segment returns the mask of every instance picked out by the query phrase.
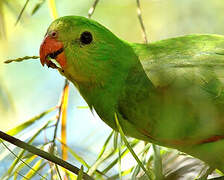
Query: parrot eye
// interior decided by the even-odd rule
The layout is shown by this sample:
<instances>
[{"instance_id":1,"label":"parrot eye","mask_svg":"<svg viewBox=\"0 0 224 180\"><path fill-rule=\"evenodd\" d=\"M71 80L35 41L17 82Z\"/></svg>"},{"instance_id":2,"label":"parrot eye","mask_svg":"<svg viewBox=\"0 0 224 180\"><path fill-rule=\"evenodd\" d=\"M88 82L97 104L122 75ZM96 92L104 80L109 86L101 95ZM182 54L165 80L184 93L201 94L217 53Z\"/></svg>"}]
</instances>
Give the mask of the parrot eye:
<instances>
[{"instance_id":1,"label":"parrot eye","mask_svg":"<svg viewBox=\"0 0 224 180\"><path fill-rule=\"evenodd\" d=\"M92 42L93 38L91 33L86 31L82 33L80 39L81 43L85 45L90 44Z\"/></svg>"},{"instance_id":2,"label":"parrot eye","mask_svg":"<svg viewBox=\"0 0 224 180\"><path fill-rule=\"evenodd\" d=\"M50 35L52 38L56 38L57 36L57 32L54 31L50 33Z\"/></svg>"}]
</instances>

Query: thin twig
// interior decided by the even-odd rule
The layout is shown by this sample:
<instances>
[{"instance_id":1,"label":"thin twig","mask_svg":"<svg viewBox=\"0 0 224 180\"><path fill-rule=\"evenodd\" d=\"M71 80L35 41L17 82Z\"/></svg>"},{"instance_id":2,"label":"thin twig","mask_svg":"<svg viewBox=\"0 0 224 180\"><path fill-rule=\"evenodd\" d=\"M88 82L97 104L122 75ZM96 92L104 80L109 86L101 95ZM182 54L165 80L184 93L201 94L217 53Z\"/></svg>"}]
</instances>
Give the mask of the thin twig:
<instances>
[{"instance_id":1,"label":"thin twig","mask_svg":"<svg viewBox=\"0 0 224 180\"><path fill-rule=\"evenodd\" d=\"M148 43L148 40L145 28L142 17L140 5L140 0L136 0L137 6L137 13L140 24L143 34L143 36L145 43Z\"/></svg>"},{"instance_id":2,"label":"thin twig","mask_svg":"<svg viewBox=\"0 0 224 180\"><path fill-rule=\"evenodd\" d=\"M14 62L20 62L25 60L34 59L39 59L39 56L27 56L23 57L14 59L10 59L3 62L7 64L9 63Z\"/></svg>"},{"instance_id":3,"label":"thin twig","mask_svg":"<svg viewBox=\"0 0 224 180\"><path fill-rule=\"evenodd\" d=\"M100 0L95 0L91 8L89 9L88 14L88 18L92 18L91 17L93 14L99 1Z\"/></svg>"},{"instance_id":4,"label":"thin twig","mask_svg":"<svg viewBox=\"0 0 224 180\"><path fill-rule=\"evenodd\" d=\"M66 92L67 87L68 89L69 83L67 79L65 79L64 89L63 87L63 89L61 98L59 102L60 102L58 106L59 106L59 109L56 123L55 124L54 134L52 142L52 146L50 147L50 151L53 155L54 153L55 148L56 144L56 140L58 127L60 121L63 108L64 101L64 97ZM56 166L56 170L58 173L59 174L61 173L58 171L57 170L57 164ZM60 174L59 176L61 176Z\"/></svg>"},{"instance_id":5,"label":"thin twig","mask_svg":"<svg viewBox=\"0 0 224 180\"><path fill-rule=\"evenodd\" d=\"M58 116L55 126L53 140L52 139L53 144L53 148L55 146L55 142L57 135L57 131L59 122L61 118L61 114L63 101L66 87L69 85L68 81L66 78L65 82L62 94L59 105L59 109Z\"/></svg>"},{"instance_id":6,"label":"thin twig","mask_svg":"<svg viewBox=\"0 0 224 180\"><path fill-rule=\"evenodd\" d=\"M16 26L21 18L24 11L29 1L30 0L26 0L26 1L21 11L20 12L20 13L16 21L15 26Z\"/></svg>"},{"instance_id":7,"label":"thin twig","mask_svg":"<svg viewBox=\"0 0 224 180\"><path fill-rule=\"evenodd\" d=\"M64 168L78 175L80 169L73 165L53 155L35 147L20 140L1 131L0 132L0 138L13 144L15 144L14 145L26 150L31 153L39 156L56 164L59 165ZM86 180L93 180L93 178L88 175L89 174L83 173L83 179Z\"/></svg>"}]
</instances>

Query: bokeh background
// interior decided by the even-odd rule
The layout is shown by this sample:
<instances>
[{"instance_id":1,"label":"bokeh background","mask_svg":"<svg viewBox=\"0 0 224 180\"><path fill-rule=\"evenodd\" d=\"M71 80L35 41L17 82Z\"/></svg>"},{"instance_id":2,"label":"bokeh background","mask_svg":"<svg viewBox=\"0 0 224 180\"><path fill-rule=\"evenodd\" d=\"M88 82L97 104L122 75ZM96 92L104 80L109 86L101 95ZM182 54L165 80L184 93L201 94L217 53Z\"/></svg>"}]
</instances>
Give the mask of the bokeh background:
<instances>
[{"instance_id":1,"label":"bokeh background","mask_svg":"<svg viewBox=\"0 0 224 180\"><path fill-rule=\"evenodd\" d=\"M26 0L2 0L0 3L0 130L5 131L25 121L54 106L58 103L64 84L64 78L55 70L41 67L39 60L32 60L19 63L4 64L4 60L20 57L38 55L41 42L48 27L52 20L47 0L35 14L31 16L32 10L39 1L35 0L29 2L19 23L15 26L16 20ZM205 33L220 34L224 35L224 0L141 0L142 13L143 19L149 40L154 41L171 37L195 33ZM68 144L82 154L86 156L89 161L93 160L111 131L109 127L95 115L92 114L88 108L79 108L87 105L78 92L71 83L70 88L67 129ZM92 17L92 19L96 20L107 27L114 33L121 38L133 42L143 42L142 34L136 11L136 2L128 0L100 0ZM68 0L56 1L56 5L59 16L74 15L87 16L88 11L94 1L88 0ZM7 166L0 164L0 174ZM51 136L51 131L48 131L48 136ZM42 141L41 136L38 140Z\"/></svg>"}]
</instances>

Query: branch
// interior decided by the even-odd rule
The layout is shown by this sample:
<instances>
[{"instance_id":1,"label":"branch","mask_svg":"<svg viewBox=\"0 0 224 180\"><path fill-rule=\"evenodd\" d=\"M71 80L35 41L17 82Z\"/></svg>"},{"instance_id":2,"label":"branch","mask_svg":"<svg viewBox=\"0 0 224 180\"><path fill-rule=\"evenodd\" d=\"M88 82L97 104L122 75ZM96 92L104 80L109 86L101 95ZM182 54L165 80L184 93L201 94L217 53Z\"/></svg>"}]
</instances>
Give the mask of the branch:
<instances>
[{"instance_id":1,"label":"branch","mask_svg":"<svg viewBox=\"0 0 224 180\"><path fill-rule=\"evenodd\" d=\"M64 168L78 175L80 169L65 161L55 156L37 148L22 141L1 131L0 132L0 138L13 144L16 146L26 150L29 152L39 156L56 164L59 165ZM83 179L86 180L92 180L94 179L87 174L83 172Z\"/></svg>"},{"instance_id":2,"label":"branch","mask_svg":"<svg viewBox=\"0 0 224 180\"><path fill-rule=\"evenodd\" d=\"M54 134L52 142L53 142L53 146L55 146L55 142L57 134L58 125L61 118L62 108L62 106L64 102L64 98L66 91L67 87L68 89L69 83L67 79L65 79L65 82L64 87L62 93L62 94L59 105L59 109L57 121L55 125Z\"/></svg>"}]
</instances>

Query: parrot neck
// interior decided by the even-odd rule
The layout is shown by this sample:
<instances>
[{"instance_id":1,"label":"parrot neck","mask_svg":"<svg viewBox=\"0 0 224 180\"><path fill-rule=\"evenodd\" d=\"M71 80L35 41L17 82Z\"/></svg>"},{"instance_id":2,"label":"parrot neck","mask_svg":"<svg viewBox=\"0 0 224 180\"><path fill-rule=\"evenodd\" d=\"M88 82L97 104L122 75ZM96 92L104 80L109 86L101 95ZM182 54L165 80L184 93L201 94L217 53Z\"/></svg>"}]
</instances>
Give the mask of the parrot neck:
<instances>
[{"instance_id":1,"label":"parrot neck","mask_svg":"<svg viewBox=\"0 0 224 180\"><path fill-rule=\"evenodd\" d=\"M114 113L119 113L119 102L124 100L128 96L134 101L142 96L142 91L146 97L155 95L155 89L145 73L141 63L137 60L137 64L133 65L127 72L121 73L114 73L113 76L111 75L106 82L102 82L97 84L93 83L79 83L77 86L77 83L74 83L79 90L80 93L87 103L92 110L93 107L101 119L107 123L111 128L116 129L116 125L114 119Z\"/></svg>"}]
</instances>

